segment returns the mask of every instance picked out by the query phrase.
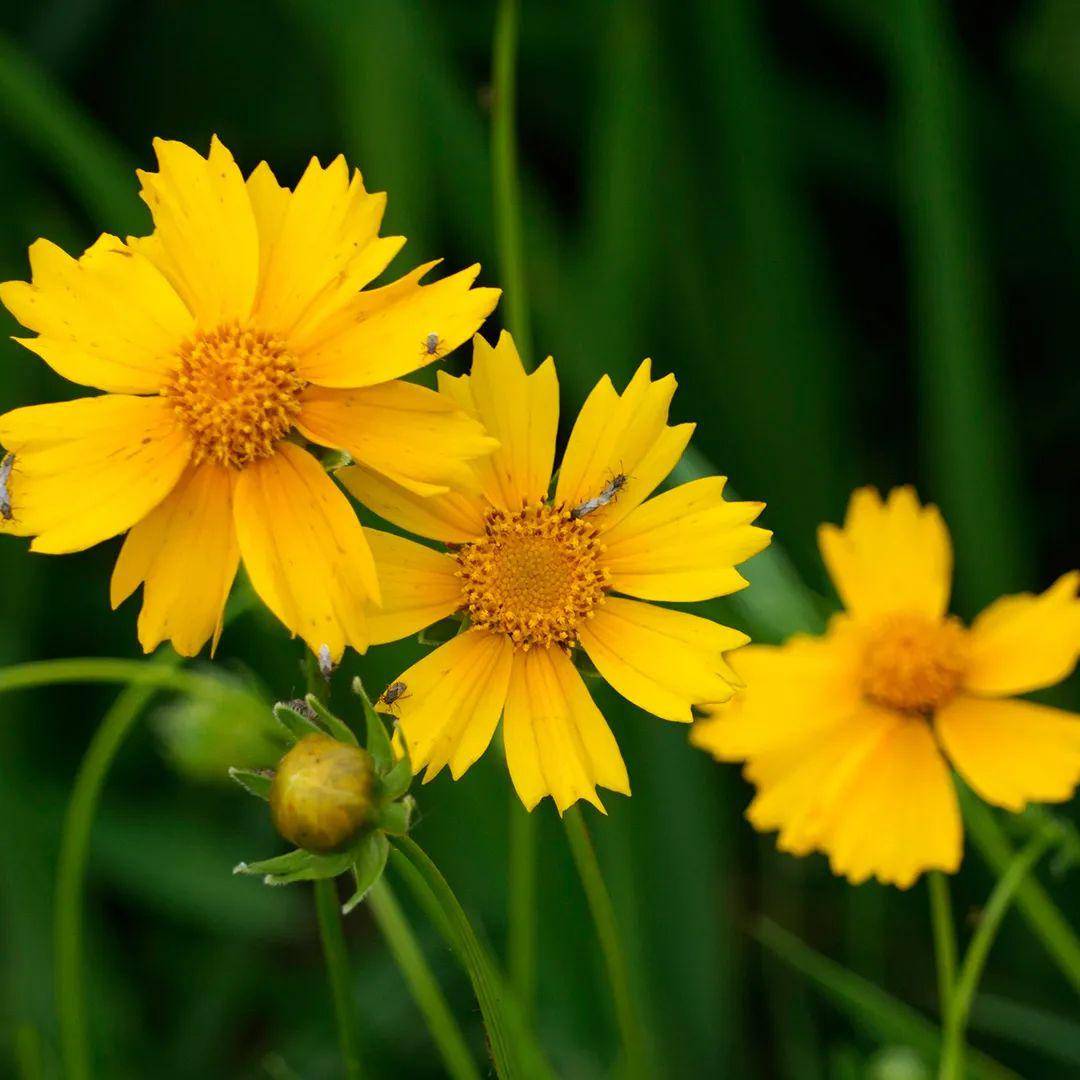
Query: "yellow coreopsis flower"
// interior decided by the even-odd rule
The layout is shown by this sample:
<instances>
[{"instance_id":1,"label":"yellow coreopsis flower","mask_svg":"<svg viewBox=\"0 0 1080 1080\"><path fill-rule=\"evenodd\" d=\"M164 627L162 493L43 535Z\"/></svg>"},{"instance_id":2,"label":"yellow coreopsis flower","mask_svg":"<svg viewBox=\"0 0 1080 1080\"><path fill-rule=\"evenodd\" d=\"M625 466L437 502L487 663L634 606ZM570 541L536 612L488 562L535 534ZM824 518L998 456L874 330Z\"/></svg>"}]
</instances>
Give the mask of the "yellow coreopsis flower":
<instances>
[{"instance_id":1,"label":"yellow coreopsis flower","mask_svg":"<svg viewBox=\"0 0 1080 1080\"><path fill-rule=\"evenodd\" d=\"M421 287L431 263L384 287L362 291L390 263L405 238L378 236L386 195L369 193L340 156L326 169L313 159L293 192L281 186L264 162L245 180L228 150L215 137L207 159L181 143L156 140L159 171L138 173L155 228L151 237L121 239L105 234L78 260L44 239L30 246L32 281L0 285L2 303L37 337L20 340L62 376L105 395L13 410L0 418L0 442L7 450L0 531L34 537L31 550L53 554L78 551L130 529L111 580L113 607L144 585L138 637L147 652L168 638L181 654L191 655L220 630L223 609L241 556L255 588L270 609L313 648L367 647L363 610L380 595L372 554L347 498L301 444L306 440L341 451L420 496L469 483L468 462L495 446L477 423L436 392L397 380L465 342L492 310L499 295L495 289L471 289L478 266Z\"/></svg>"},{"instance_id":2,"label":"yellow coreopsis flower","mask_svg":"<svg viewBox=\"0 0 1080 1080\"><path fill-rule=\"evenodd\" d=\"M766 546L771 534L751 525L763 504L723 501L723 477L696 480L645 501L678 462L695 425L667 426L668 409L676 384L671 375L654 382L646 360L621 396L606 377L594 389L576 421L550 498L558 415L558 383L551 358L527 376L509 334L493 348L477 336L471 375L457 378L439 374L440 393L479 418L501 447L476 465L483 494L460 492L424 499L360 465L339 473L346 487L386 519L409 531L445 543L446 553L385 533L368 530L382 573L383 607L369 616L373 642L395 640L460 610L468 627L398 677L403 686L395 705L415 769L425 765L427 781L448 765L458 779L489 745L501 716L508 769L520 798L529 810L550 793L561 811L581 798L601 808L596 786L629 794L628 775L616 742L574 665L573 653L581 647L607 682L631 702L665 719L690 722L691 707L729 696L737 681L724 656L747 641L746 635L703 618L643 601L697 601L737 591L747 583L734 567Z\"/></svg>"},{"instance_id":3,"label":"yellow coreopsis flower","mask_svg":"<svg viewBox=\"0 0 1080 1080\"><path fill-rule=\"evenodd\" d=\"M948 612L953 556L948 531L936 507L921 507L912 488L898 488L883 502L872 488L854 493L843 529L825 524L818 535L823 559L847 611L834 617L823 637L797 636L781 647L752 646L739 653L735 666L748 688L694 727L692 740L722 760L746 761L745 774L758 790L747 817L758 830L779 830L778 847L794 854L826 852L833 870L858 884L872 876L905 889L926 869L957 870L962 855L962 825L949 763L984 800L1016 812L1030 801L1051 802L1069 799L1080 777L1080 716L1013 697L1053 685L1071 674L1080 651L1080 573L1067 573L1043 594L1007 596L992 604L967 628Z\"/></svg>"}]
</instances>

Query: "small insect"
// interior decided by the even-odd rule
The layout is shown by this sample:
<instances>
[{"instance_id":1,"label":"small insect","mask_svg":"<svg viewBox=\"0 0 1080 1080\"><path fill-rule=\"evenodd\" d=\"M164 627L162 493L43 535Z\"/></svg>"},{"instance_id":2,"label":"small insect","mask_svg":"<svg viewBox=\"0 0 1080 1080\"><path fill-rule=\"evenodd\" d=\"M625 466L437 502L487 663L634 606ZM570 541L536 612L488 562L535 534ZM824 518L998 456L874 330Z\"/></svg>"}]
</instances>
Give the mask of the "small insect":
<instances>
[{"instance_id":1,"label":"small insect","mask_svg":"<svg viewBox=\"0 0 1080 1080\"><path fill-rule=\"evenodd\" d=\"M428 356L436 356L439 350L440 342L439 334L433 332L428 334L425 339L423 345L424 354Z\"/></svg>"},{"instance_id":2,"label":"small insect","mask_svg":"<svg viewBox=\"0 0 1080 1080\"><path fill-rule=\"evenodd\" d=\"M329 647L326 643L320 646L317 655L317 660L320 673L325 681L329 682L336 666L332 660Z\"/></svg>"},{"instance_id":3,"label":"small insect","mask_svg":"<svg viewBox=\"0 0 1080 1080\"><path fill-rule=\"evenodd\" d=\"M396 681L389 685L377 701L382 704L392 713L397 702L409 696L407 692L407 686L404 682Z\"/></svg>"},{"instance_id":4,"label":"small insect","mask_svg":"<svg viewBox=\"0 0 1080 1080\"><path fill-rule=\"evenodd\" d=\"M571 518L580 519L613 502L630 478L626 474L619 472L611 477L605 484L599 494L587 500L571 510Z\"/></svg>"},{"instance_id":5,"label":"small insect","mask_svg":"<svg viewBox=\"0 0 1080 1080\"><path fill-rule=\"evenodd\" d=\"M8 521L12 520L13 515L9 487L9 480L15 461L15 453L8 453L0 463L0 517Z\"/></svg>"}]
</instances>

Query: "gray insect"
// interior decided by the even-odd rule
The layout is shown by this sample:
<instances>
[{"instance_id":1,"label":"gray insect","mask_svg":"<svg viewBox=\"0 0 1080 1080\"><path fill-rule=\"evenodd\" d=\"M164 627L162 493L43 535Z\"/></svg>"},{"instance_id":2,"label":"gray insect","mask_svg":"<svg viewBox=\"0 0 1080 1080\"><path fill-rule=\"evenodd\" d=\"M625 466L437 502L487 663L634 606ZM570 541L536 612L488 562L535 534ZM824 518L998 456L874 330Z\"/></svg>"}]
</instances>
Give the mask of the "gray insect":
<instances>
[{"instance_id":1,"label":"gray insect","mask_svg":"<svg viewBox=\"0 0 1080 1080\"><path fill-rule=\"evenodd\" d=\"M440 339L438 334L433 332L428 334L425 339L423 345L424 354L428 356L436 356L438 352L440 343Z\"/></svg>"},{"instance_id":2,"label":"gray insect","mask_svg":"<svg viewBox=\"0 0 1080 1080\"><path fill-rule=\"evenodd\" d=\"M407 686L404 682L396 681L389 685L378 700L378 702L384 705L392 713L397 702L409 696L407 693Z\"/></svg>"},{"instance_id":3,"label":"gray insect","mask_svg":"<svg viewBox=\"0 0 1080 1080\"><path fill-rule=\"evenodd\" d=\"M328 645L324 644L320 646L317 655L317 660L320 673L325 681L329 682L335 668Z\"/></svg>"},{"instance_id":4,"label":"gray insect","mask_svg":"<svg viewBox=\"0 0 1080 1080\"><path fill-rule=\"evenodd\" d=\"M13 514L9 486L9 480L15 461L15 453L8 453L0 462L0 517L8 521L12 520Z\"/></svg>"},{"instance_id":5,"label":"gray insect","mask_svg":"<svg viewBox=\"0 0 1080 1080\"><path fill-rule=\"evenodd\" d=\"M620 472L611 477L605 484L598 495L587 500L571 510L571 518L580 519L613 502L630 478L625 474Z\"/></svg>"}]
</instances>

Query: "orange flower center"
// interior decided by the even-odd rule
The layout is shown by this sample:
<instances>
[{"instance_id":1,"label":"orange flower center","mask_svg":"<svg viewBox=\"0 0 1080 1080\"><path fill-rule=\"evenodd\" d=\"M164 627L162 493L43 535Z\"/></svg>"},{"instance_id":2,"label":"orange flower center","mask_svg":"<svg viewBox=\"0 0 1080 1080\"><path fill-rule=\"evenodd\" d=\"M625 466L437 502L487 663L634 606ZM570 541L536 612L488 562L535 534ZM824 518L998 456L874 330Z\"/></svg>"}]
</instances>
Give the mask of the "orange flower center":
<instances>
[{"instance_id":1,"label":"orange flower center","mask_svg":"<svg viewBox=\"0 0 1080 1080\"><path fill-rule=\"evenodd\" d=\"M455 550L465 601L473 626L506 634L523 651L535 646L572 645L577 641L577 626L592 616L597 605L602 604L610 573L599 564L603 546L597 542L598 530L584 519L572 519L568 510L537 503L514 512L492 510L487 517L485 537Z\"/></svg>"},{"instance_id":2,"label":"orange flower center","mask_svg":"<svg viewBox=\"0 0 1080 1080\"><path fill-rule=\"evenodd\" d=\"M200 332L180 347L178 366L167 375L163 393L195 443L193 461L209 460L239 470L254 461L271 456L278 441L288 434L300 409L300 396L305 384L297 372L296 359L278 337L232 323L207 333Z\"/></svg>"},{"instance_id":3,"label":"orange flower center","mask_svg":"<svg viewBox=\"0 0 1080 1080\"><path fill-rule=\"evenodd\" d=\"M951 699L959 688L966 670L967 658L966 632L959 620L952 618L941 620L911 613L891 615L884 619L867 643L862 659L862 683L864 695L875 704L901 711L928 714Z\"/></svg>"}]
</instances>

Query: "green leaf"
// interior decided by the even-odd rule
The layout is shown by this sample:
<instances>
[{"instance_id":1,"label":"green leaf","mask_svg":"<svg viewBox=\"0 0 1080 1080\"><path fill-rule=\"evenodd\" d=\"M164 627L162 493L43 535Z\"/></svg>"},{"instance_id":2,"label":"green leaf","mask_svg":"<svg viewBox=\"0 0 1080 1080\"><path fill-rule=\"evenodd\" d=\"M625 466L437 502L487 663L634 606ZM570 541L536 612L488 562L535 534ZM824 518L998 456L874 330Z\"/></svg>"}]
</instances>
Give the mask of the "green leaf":
<instances>
[{"instance_id":1,"label":"green leaf","mask_svg":"<svg viewBox=\"0 0 1080 1080\"><path fill-rule=\"evenodd\" d=\"M376 831L367 835L355 850L356 858L352 868L356 886L354 894L342 907L343 914L349 914L364 898L372 886L377 882L384 872L389 852L389 841L384 833Z\"/></svg>"},{"instance_id":2,"label":"green leaf","mask_svg":"<svg viewBox=\"0 0 1080 1080\"><path fill-rule=\"evenodd\" d=\"M341 742L355 746L359 744L355 735L349 726L335 715L313 694L308 694L305 699L307 704L314 712L328 733Z\"/></svg>"},{"instance_id":3,"label":"green leaf","mask_svg":"<svg viewBox=\"0 0 1080 1080\"><path fill-rule=\"evenodd\" d=\"M306 707L304 702L298 700L287 702L279 702L275 704L272 711L275 718L285 730L293 743L309 735L323 733L312 717L301 710Z\"/></svg>"},{"instance_id":4,"label":"green leaf","mask_svg":"<svg viewBox=\"0 0 1080 1080\"><path fill-rule=\"evenodd\" d=\"M415 801L411 796L407 796L399 801L389 803L381 809L377 822L378 827L390 835L404 836L408 831L415 805Z\"/></svg>"},{"instance_id":5,"label":"green leaf","mask_svg":"<svg viewBox=\"0 0 1080 1080\"><path fill-rule=\"evenodd\" d=\"M254 875L284 873L309 865L314 857L313 853L300 849L296 849L285 854L271 858L250 863L241 862L234 868L233 873Z\"/></svg>"},{"instance_id":6,"label":"green leaf","mask_svg":"<svg viewBox=\"0 0 1080 1080\"><path fill-rule=\"evenodd\" d=\"M367 749L374 760L378 775L385 776L393 768L395 761L392 745L383 720L375 710L364 688L362 681L357 675L352 684L353 691L360 697L364 710L367 733Z\"/></svg>"},{"instance_id":7,"label":"green leaf","mask_svg":"<svg viewBox=\"0 0 1080 1080\"><path fill-rule=\"evenodd\" d=\"M267 885L282 885L298 881L319 880L337 876L346 871L355 859L356 846L347 851L328 855L322 855L298 849L281 856L252 863L239 863L233 873L248 874L262 874Z\"/></svg>"},{"instance_id":8,"label":"green leaf","mask_svg":"<svg viewBox=\"0 0 1080 1080\"><path fill-rule=\"evenodd\" d=\"M380 795L383 800L390 802L400 799L408 790L412 782L413 774L410 760L406 749L403 756L395 762L391 768L380 779Z\"/></svg>"},{"instance_id":9,"label":"green leaf","mask_svg":"<svg viewBox=\"0 0 1080 1080\"><path fill-rule=\"evenodd\" d=\"M234 767L230 767L228 773L230 777L251 794L268 801L274 774L272 770L264 769L250 769Z\"/></svg>"}]
</instances>

